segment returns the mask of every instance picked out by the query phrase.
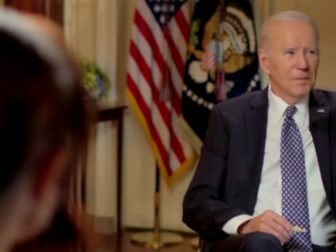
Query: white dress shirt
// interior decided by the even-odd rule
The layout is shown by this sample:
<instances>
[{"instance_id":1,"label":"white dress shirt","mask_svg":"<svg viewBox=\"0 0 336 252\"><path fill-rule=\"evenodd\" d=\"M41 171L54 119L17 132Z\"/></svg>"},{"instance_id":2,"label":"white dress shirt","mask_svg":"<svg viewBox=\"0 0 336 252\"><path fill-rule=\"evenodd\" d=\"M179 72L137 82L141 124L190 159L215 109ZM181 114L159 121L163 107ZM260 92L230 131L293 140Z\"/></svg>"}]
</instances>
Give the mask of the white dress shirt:
<instances>
[{"instance_id":1,"label":"white dress shirt","mask_svg":"<svg viewBox=\"0 0 336 252\"><path fill-rule=\"evenodd\" d=\"M247 215L240 215L233 218L226 223L223 227L224 232L231 234L237 234L238 227L244 222L262 213L267 210L272 210L280 215L282 214L281 196L282 194L281 186L280 155L280 142L281 130L285 111L288 106L282 99L278 97L271 91L271 87L269 87L268 96L269 102L268 113L267 130L262 171L260 184L253 216ZM294 106L298 109L293 118L298 126L302 137L305 154L305 162L307 178L308 203L309 209L311 232L312 240L313 244L323 246L329 246L333 244L332 241L336 235L336 222L332 216L330 207L327 202L325 190L324 190L315 148L309 126L308 96Z\"/></svg>"}]
</instances>

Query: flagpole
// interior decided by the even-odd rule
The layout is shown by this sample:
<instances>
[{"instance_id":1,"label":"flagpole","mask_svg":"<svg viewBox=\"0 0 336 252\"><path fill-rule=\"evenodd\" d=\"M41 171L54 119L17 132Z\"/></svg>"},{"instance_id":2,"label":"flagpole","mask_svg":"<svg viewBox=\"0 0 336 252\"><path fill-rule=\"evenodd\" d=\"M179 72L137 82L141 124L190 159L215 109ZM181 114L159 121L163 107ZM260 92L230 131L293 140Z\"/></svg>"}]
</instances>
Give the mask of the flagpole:
<instances>
[{"instance_id":1,"label":"flagpole","mask_svg":"<svg viewBox=\"0 0 336 252\"><path fill-rule=\"evenodd\" d=\"M154 249L156 250L163 246L170 245L176 245L182 243L183 239L182 236L175 233L169 232L165 232L161 231L161 205L160 174L160 169L156 163L155 185L154 202L154 224L153 231L136 233L131 237L131 241L136 244L141 245L145 247Z\"/></svg>"},{"instance_id":2,"label":"flagpole","mask_svg":"<svg viewBox=\"0 0 336 252\"><path fill-rule=\"evenodd\" d=\"M160 247L161 238L160 231L161 226L160 217L160 207L161 203L160 190L160 171L158 166L156 163L156 172L155 176L156 178L155 185L154 212L154 241L153 247L156 248Z\"/></svg>"}]
</instances>

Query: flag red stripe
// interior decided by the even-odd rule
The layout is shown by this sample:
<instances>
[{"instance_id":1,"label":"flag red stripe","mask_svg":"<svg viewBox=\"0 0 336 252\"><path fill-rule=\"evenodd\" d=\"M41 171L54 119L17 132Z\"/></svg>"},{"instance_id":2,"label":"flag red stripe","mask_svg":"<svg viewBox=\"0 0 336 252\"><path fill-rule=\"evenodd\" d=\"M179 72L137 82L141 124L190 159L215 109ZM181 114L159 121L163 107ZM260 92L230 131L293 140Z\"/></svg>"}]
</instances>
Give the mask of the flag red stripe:
<instances>
[{"instance_id":1,"label":"flag red stripe","mask_svg":"<svg viewBox=\"0 0 336 252\"><path fill-rule=\"evenodd\" d=\"M182 113L181 97L175 88L173 88L172 91L171 102L176 105L174 107L177 115L181 115ZM173 85L173 83L170 84Z\"/></svg>"},{"instance_id":2,"label":"flag red stripe","mask_svg":"<svg viewBox=\"0 0 336 252\"><path fill-rule=\"evenodd\" d=\"M172 7L176 7L180 8L173 16L172 24L167 38L162 30L159 17L154 15L155 12L153 3L143 0L138 0L138 4L135 12L134 21L135 28L130 46L130 67L127 77L127 82L128 90L135 100L136 106L143 117L146 129L148 130L156 150L157 158L161 160L168 177L172 176L177 170L188 163L193 154L191 147L184 139L180 137L181 134L178 119L181 114L181 93L184 75L184 63L189 34L189 26L187 17L188 7L186 1L181 5L174 2L170 3ZM171 93L170 98L164 101L160 100L161 83L168 71L169 75L169 85Z\"/></svg>"},{"instance_id":3,"label":"flag red stripe","mask_svg":"<svg viewBox=\"0 0 336 252\"><path fill-rule=\"evenodd\" d=\"M180 76L181 76L181 79L183 79L184 69L184 62L182 57L179 52L179 51L176 46L176 45L170 36L168 38L168 43L172 57L173 60L177 70L178 71ZM182 83L181 84L182 86Z\"/></svg>"},{"instance_id":4,"label":"flag red stripe","mask_svg":"<svg viewBox=\"0 0 336 252\"><path fill-rule=\"evenodd\" d=\"M186 157L183 150L182 146L180 142L176 137L173 131L173 128L171 131L171 134L173 134L172 140L171 141L173 149L179 161L179 162L183 162L186 158Z\"/></svg>"},{"instance_id":5,"label":"flag red stripe","mask_svg":"<svg viewBox=\"0 0 336 252\"><path fill-rule=\"evenodd\" d=\"M146 22L138 11L136 11L135 17L135 21L137 25L137 26L150 45L152 49L154 58L161 71L161 75L163 75L166 63L165 62L158 46L151 30L148 26ZM182 80L183 78L184 65L181 56L174 56L174 58L180 58L176 60L180 62L178 67L177 65L177 70L178 68L180 73ZM172 103L173 106L177 114L181 114L180 101L177 103ZM176 92L175 88L173 88L173 92L174 92L173 96L175 96L179 97L178 93ZM176 47L177 46L174 46L175 50L174 54L179 55L179 53ZM170 43L174 43L171 39Z\"/></svg>"},{"instance_id":6,"label":"flag red stripe","mask_svg":"<svg viewBox=\"0 0 336 252\"><path fill-rule=\"evenodd\" d=\"M189 25L183 12L180 9L175 16L176 22L178 25L181 31L181 32L186 44L188 44L189 38Z\"/></svg>"},{"instance_id":7,"label":"flag red stripe","mask_svg":"<svg viewBox=\"0 0 336 252\"><path fill-rule=\"evenodd\" d=\"M143 115L146 120L147 125L151 135L152 135L153 140L159 151L163 162L166 167L169 167L169 158L165 148L157 131L156 128L153 123L151 117L151 112L150 110L143 99L141 94L138 89L137 86L129 74L127 75L127 79L128 87L129 89L136 99L138 105ZM166 171L170 171L169 169Z\"/></svg>"},{"instance_id":8,"label":"flag red stripe","mask_svg":"<svg viewBox=\"0 0 336 252\"><path fill-rule=\"evenodd\" d=\"M130 49L130 53L131 55L137 63L140 70L142 74L146 80L152 92L152 97L159 110L166 125L169 126L170 124L170 113L166 107L159 99L159 91L156 87L153 80L152 76L152 72L151 70L144 59L138 48L135 44L133 40L131 43Z\"/></svg>"},{"instance_id":9,"label":"flag red stripe","mask_svg":"<svg viewBox=\"0 0 336 252\"><path fill-rule=\"evenodd\" d=\"M152 97L154 102L158 108L158 110L162 116L163 119L171 135L171 140L174 145L175 148L173 148L174 151L179 160L179 161L183 161L185 158L181 144L178 138L177 138L173 128L171 124L171 120L169 112L164 104L158 99L159 95L158 91L153 83L153 81L150 69L136 46L132 40L130 50L131 54L134 59L138 64L138 66L142 74L145 78L151 89L153 93ZM173 94L173 96L177 96L175 95Z\"/></svg>"},{"instance_id":10,"label":"flag red stripe","mask_svg":"<svg viewBox=\"0 0 336 252\"><path fill-rule=\"evenodd\" d=\"M137 10L135 14L135 22L137 26L145 38L152 49L153 53L153 56L159 67L161 72L161 76L164 73L166 64L164 58L151 30L151 29L143 18L140 12Z\"/></svg>"}]
</instances>

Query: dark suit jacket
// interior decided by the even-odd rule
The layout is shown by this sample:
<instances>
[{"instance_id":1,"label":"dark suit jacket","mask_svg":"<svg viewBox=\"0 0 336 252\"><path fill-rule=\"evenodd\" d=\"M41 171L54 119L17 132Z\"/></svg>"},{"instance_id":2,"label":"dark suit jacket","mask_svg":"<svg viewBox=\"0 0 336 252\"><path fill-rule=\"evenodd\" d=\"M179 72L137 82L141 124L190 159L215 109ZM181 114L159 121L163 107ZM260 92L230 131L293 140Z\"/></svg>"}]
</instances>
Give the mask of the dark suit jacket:
<instances>
[{"instance_id":1,"label":"dark suit jacket","mask_svg":"<svg viewBox=\"0 0 336 252\"><path fill-rule=\"evenodd\" d=\"M208 251L213 243L228 236L222 230L222 226L230 219L241 214L253 214L260 181L265 143L268 109L268 88L263 90L227 100L216 105L210 116L205 142L197 169L185 196L183 204L183 221L191 228L199 233L204 242L204 251ZM336 101L336 94L328 91L315 90L311 92L309 101L310 129L315 146L323 183L329 204L334 215L336 216L336 115L335 111Z\"/></svg>"}]
</instances>

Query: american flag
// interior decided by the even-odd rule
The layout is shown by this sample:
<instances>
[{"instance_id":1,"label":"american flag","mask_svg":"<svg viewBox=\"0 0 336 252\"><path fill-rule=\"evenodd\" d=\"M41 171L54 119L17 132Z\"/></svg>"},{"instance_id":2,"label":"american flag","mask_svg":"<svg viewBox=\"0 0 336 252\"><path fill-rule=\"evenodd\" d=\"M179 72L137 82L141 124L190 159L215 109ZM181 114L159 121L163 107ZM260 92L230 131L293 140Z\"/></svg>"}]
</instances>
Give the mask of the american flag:
<instances>
[{"instance_id":1,"label":"american flag","mask_svg":"<svg viewBox=\"0 0 336 252\"><path fill-rule=\"evenodd\" d=\"M133 108L149 139L159 166L168 184L171 185L189 169L193 166L196 157L192 148L184 138L180 128L181 106L181 96L189 31L189 7L186 0L138 0L135 12L133 32L130 47L130 53L127 80L127 92L130 103Z\"/></svg>"}]
</instances>

